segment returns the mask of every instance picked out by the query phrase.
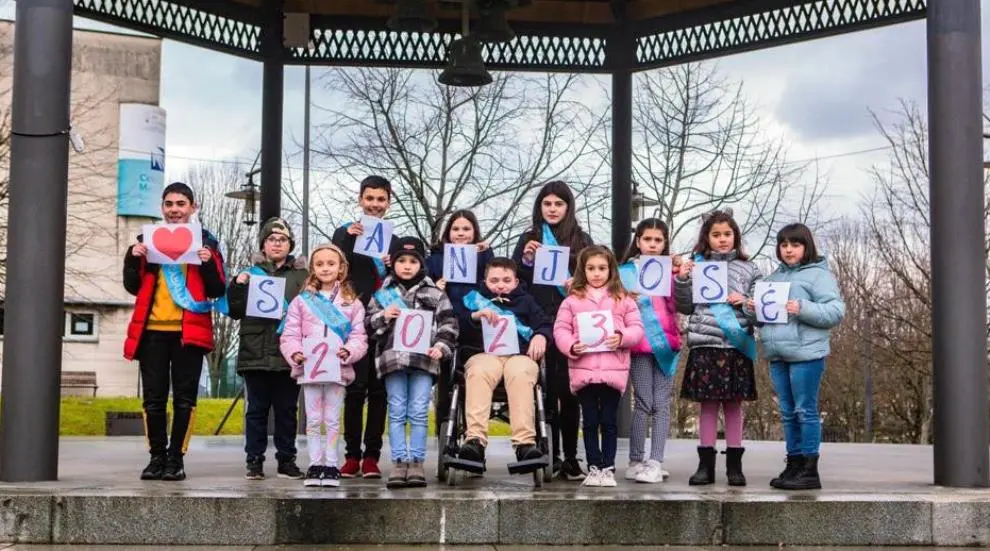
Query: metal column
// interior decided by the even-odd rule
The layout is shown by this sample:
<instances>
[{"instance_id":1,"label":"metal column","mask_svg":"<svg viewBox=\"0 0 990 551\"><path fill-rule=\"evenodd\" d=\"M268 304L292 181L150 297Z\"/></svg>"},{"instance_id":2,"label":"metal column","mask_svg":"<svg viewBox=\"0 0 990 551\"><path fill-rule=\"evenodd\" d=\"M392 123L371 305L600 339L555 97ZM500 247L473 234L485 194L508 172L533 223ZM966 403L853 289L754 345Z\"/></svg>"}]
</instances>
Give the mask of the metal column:
<instances>
[{"instance_id":1,"label":"metal column","mask_svg":"<svg viewBox=\"0 0 990 551\"><path fill-rule=\"evenodd\" d=\"M261 41L261 51L264 58L263 65L263 75L261 137L261 157L260 220L262 224L270 217L279 216L281 212L281 185L284 82L283 7L283 0L265 0Z\"/></svg>"},{"instance_id":2,"label":"metal column","mask_svg":"<svg viewBox=\"0 0 990 551\"><path fill-rule=\"evenodd\" d=\"M955 487L987 487L989 460L986 324L984 226L984 198L982 164L982 100L980 0L929 0L927 12L931 233L933 323L934 444L934 484Z\"/></svg>"},{"instance_id":3,"label":"metal column","mask_svg":"<svg viewBox=\"0 0 990 551\"><path fill-rule=\"evenodd\" d=\"M632 69L635 44L627 24L623 24L624 14L616 14L620 22L615 25L616 30L607 43L612 85L611 95L612 107L612 200L611 208L612 226L612 249L620 258L629 244L631 235L632 193ZM623 394L618 417L619 437L628 437L630 432L632 400L631 386L627 386L630 390Z\"/></svg>"},{"instance_id":4,"label":"metal column","mask_svg":"<svg viewBox=\"0 0 990 551\"><path fill-rule=\"evenodd\" d=\"M2 420L0 424L0 481L13 482L57 480L58 470L59 405L62 344L68 174L69 112L72 48L73 0L35 0L16 4L6 277L2 393Z\"/></svg>"}]
</instances>

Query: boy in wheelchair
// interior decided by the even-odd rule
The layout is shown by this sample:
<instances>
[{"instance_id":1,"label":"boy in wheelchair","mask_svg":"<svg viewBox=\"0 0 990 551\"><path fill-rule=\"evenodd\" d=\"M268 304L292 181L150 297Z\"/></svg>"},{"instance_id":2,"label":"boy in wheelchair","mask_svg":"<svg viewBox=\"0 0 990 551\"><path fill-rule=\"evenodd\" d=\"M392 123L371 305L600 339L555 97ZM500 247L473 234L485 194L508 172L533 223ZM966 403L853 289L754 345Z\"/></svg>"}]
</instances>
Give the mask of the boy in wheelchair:
<instances>
[{"instance_id":1,"label":"boy in wheelchair","mask_svg":"<svg viewBox=\"0 0 990 551\"><path fill-rule=\"evenodd\" d=\"M464 298L465 311L461 323L462 331L460 343L465 349L475 349L479 351L465 362L465 393L466 441L458 450L458 459L484 464L488 425L494 390L503 378L508 401L511 430L511 440L518 462L540 459L543 454L536 444L536 417L534 409L534 389L539 377L539 362L545 353L547 342L552 334L552 320L547 318L533 297L520 288L516 264L512 259L500 257L490 261L486 267L484 285ZM515 316L517 335L498 334L498 319L501 314ZM495 349L490 353L484 349L481 319L496 327L496 341L488 345ZM497 355L498 350L505 345L500 342L513 338L518 339L520 353L515 355Z\"/></svg>"}]
</instances>

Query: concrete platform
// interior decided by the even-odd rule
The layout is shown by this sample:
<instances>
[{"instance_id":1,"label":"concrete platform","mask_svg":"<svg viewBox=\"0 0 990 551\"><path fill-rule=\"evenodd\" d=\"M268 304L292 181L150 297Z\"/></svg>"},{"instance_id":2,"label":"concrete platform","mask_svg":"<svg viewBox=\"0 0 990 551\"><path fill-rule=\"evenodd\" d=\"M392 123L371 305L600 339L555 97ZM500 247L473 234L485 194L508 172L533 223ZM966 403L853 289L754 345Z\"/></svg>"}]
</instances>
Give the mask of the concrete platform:
<instances>
[{"instance_id":1,"label":"concrete platform","mask_svg":"<svg viewBox=\"0 0 990 551\"><path fill-rule=\"evenodd\" d=\"M672 475L667 483L650 485L621 480L627 457L626 441L619 441L619 488L584 488L575 483L556 481L539 490L532 489L532 476L510 476L504 468L511 458L508 440L495 439L489 448L489 471L483 479L467 479L453 489L432 479L427 489L385 490L383 481L349 480L338 489L302 487L301 481L276 480L272 460L267 464L268 481L245 481L240 438L197 438L186 460L189 479L178 483L140 481L137 476L147 457L140 438L66 438L61 441L60 479L57 483L0 484L0 542L26 543L164 545L397 544L656 545L934 545L939 546L990 545L990 490L948 490L931 486L931 447L851 444L825 445L822 452L823 491L786 493L770 489L766 483L782 469L782 443L748 443L744 464L750 486L730 489L724 483L724 461L720 458L718 484L700 489L686 485L697 464L693 441L670 441L665 465ZM434 443L429 458L437 457Z\"/></svg>"}]
</instances>

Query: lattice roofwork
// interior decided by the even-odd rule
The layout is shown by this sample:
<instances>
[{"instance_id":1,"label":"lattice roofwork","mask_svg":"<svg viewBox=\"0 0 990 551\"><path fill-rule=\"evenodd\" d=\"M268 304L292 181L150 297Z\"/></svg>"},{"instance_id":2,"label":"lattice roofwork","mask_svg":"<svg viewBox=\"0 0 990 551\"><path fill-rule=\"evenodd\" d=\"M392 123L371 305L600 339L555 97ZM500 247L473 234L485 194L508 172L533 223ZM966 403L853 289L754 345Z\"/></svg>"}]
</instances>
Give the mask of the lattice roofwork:
<instances>
[{"instance_id":1,"label":"lattice roofwork","mask_svg":"<svg viewBox=\"0 0 990 551\"><path fill-rule=\"evenodd\" d=\"M619 64L641 70L901 22L924 17L926 0L530 0L529 4L509 11L508 20L518 37L509 43L485 45L485 62L491 69L585 72L607 72ZM284 13L308 13L313 49L285 49L285 63L354 66L394 66L440 68L446 63L448 44L459 35L460 2L429 0L430 11L440 22L437 30L430 33L398 33L387 29L386 22L396 5L370 0L284 0ZM249 58L260 60L262 27L265 17L261 0L74 0L78 15ZM617 13L625 12L625 22L617 22Z\"/></svg>"}]
</instances>

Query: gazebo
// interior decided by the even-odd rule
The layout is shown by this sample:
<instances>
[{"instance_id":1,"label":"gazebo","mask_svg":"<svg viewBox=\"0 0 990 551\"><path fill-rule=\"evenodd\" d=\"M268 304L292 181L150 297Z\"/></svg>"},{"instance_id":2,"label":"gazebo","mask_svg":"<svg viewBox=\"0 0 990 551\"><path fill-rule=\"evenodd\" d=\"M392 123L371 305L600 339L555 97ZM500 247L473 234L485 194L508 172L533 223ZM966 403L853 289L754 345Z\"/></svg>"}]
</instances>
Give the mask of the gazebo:
<instances>
[{"instance_id":1,"label":"gazebo","mask_svg":"<svg viewBox=\"0 0 990 551\"><path fill-rule=\"evenodd\" d=\"M263 84L260 218L280 214L284 66L293 65L447 68L440 81L454 85L484 85L487 70L609 73L612 84L612 240L617 251L628 245L632 203L632 74L638 71L927 18L934 327L935 484L959 487L988 486L988 428L985 270L981 115L980 0L214 0L32 0L18 3L14 71L12 140L2 419L0 426L0 481L49 481L57 478L59 395L69 133L69 94L73 14L262 62Z\"/></svg>"}]
</instances>

